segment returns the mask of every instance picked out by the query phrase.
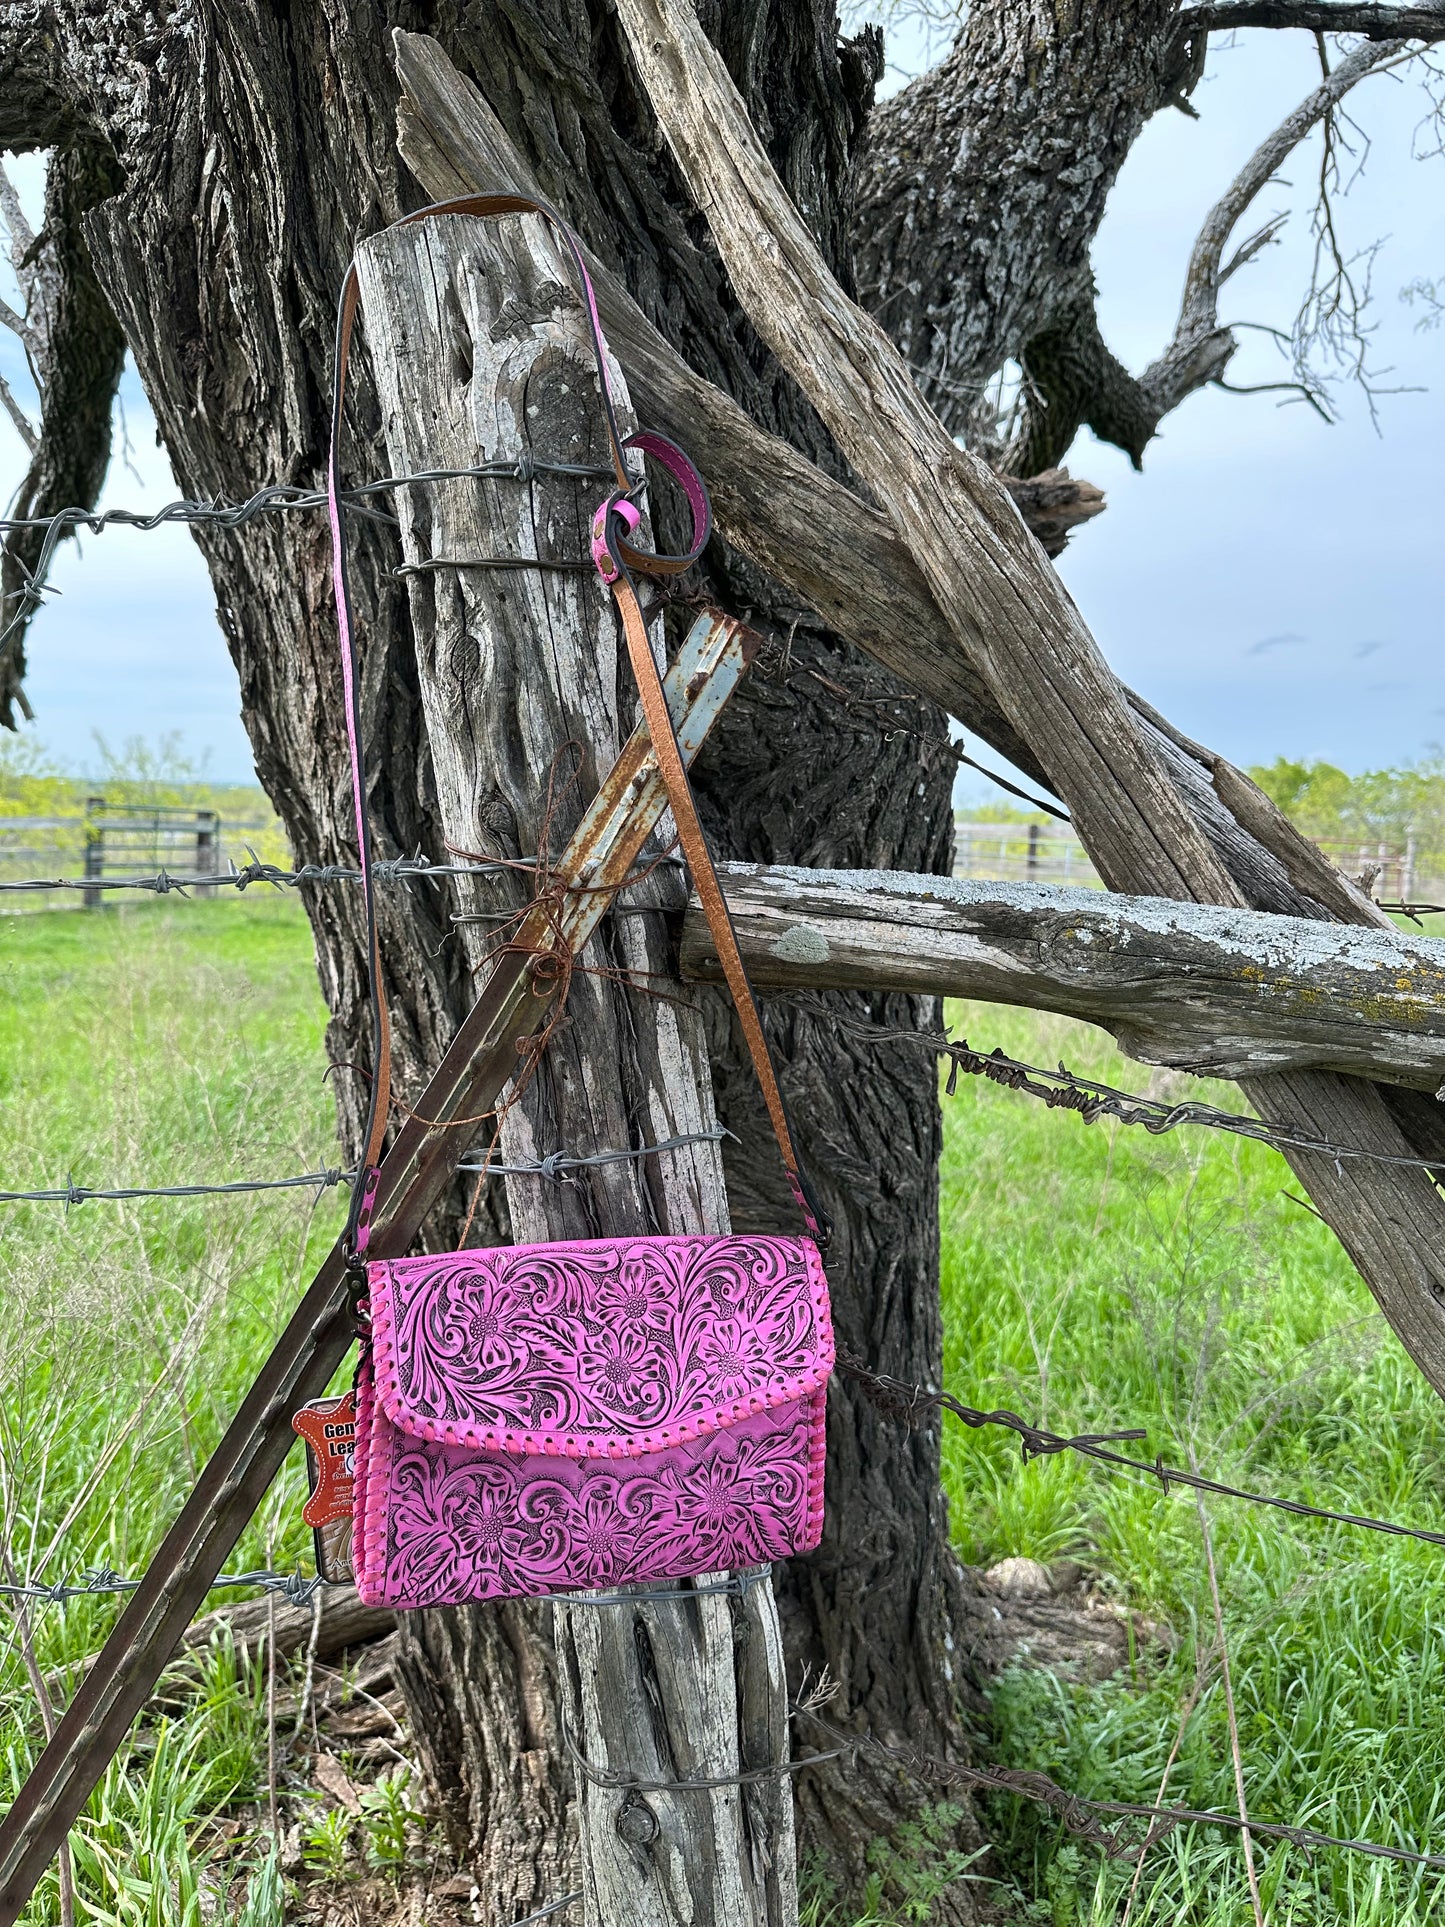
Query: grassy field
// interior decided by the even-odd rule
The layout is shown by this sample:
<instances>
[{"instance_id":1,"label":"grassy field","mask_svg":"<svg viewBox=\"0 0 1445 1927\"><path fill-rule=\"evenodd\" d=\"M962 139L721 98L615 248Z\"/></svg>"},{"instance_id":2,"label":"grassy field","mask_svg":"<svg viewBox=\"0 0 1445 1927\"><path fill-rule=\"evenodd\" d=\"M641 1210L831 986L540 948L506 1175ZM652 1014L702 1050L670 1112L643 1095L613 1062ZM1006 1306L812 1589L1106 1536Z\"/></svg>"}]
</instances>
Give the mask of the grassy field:
<instances>
[{"instance_id":1,"label":"grassy field","mask_svg":"<svg viewBox=\"0 0 1445 1927\"><path fill-rule=\"evenodd\" d=\"M145 1563L339 1221L339 1195L298 1192L237 1199L7 1206L0 1255L0 1473L8 1578L54 1581L96 1566L134 1575ZM304 918L293 902L249 897L243 904L185 904L0 919L0 1089L6 1190L49 1187L210 1182L313 1171L338 1162L331 1099L321 1083L323 1015ZM187 1839L210 1812L254 1795L266 1768L264 1708L221 1653L190 1713L141 1733L99 1790L74 1841L82 1919L199 1927L198 1872ZM28 1625L37 1668L46 1676L71 1670L97 1646L118 1610L111 1597L35 1606ZM40 1736L25 1654L25 1623L11 1620L0 1661L5 1727L0 1747L0 1799L19 1780ZM236 1552L234 1569L309 1561L309 1537L297 1515L302 1471L294 1459ZM54 1875L31 1913L36 1921L58 1919Z\"/></svg>"},{"instance_id":2,"label":"grassy field","mask_svg":"<svg viewBox=\"0 0 1445 1927\"><path fill-rule=\"evenodd\" d=\"M1445 1530L1444 1419L1323 1226L1283 1194L1297 1188L1280 1160L1258 1146L1194 1131L1163 1139L1051 1113L1017 1095L965 1079L946 1107L944 1262L949 1387L971 1405L1007 1405L1062 1431L1148 1427L1147 1448L1237 1483ZM8 1580L140 1569L339 1219L339 1195L6 1207L0 1258L0 1475ZM0 920L0 1064L6 1188L220 1180L316 1170L337 1159L321 1044L324 1019L304 919L293 902L247 898ZM1415 1847L1445 1849L1441 1724L1430 1712L1445 1669L1445 1569L1433 1548L1220 1502L1209 1503L1249 1800L1255 1816ZM1014 1671L994 1693L994 1754L1097 1797L1152 1801L1177 1738L1167 1796L1198 1807L1235 1802L1217 1644L1195 1501L1067 1459L1022 1464L1008 1437L949 1426L945 1445L955 1536L966 1559L984 1565L1013 1554L1080 1561L1141 1625L1131 1664L1101 1687ZM82 1920L201 1927L202 1821L255 1800L266 1779L266 1732L255 1686L219 1651L192 1702L139 1735L94 1799L74 1844ZM1076 1844L1037 1810L999 1799L986 1815L1017 1917L1061 1927L1122 1921L1133 1870ZM1421 1923L1439 1916L1445 1881L1339 1852L1303 1853L1256 1844L1265 1913L1272 1923ZM31 1674L72 1674L113 1620L114 1602L90 1598L8 1615L0 1655L0 1798L20 1779L41 1735ZM1131 1922L1226 1927L1253 1920L1237 1838L1191 1827L1156 1846L1139 1881ZM950 1012L955 1035L1141 1088L1148 1076L1080 1027L981 1006ZM235 1555L246 1566L307 1560L295 1460ZM251 1853L249 1927L280 1918L259 1839ZM30 1918L58 1918L53 1878ZM903 1918L894 1880L876 1918Z\"/></svg>"}]
</instances>

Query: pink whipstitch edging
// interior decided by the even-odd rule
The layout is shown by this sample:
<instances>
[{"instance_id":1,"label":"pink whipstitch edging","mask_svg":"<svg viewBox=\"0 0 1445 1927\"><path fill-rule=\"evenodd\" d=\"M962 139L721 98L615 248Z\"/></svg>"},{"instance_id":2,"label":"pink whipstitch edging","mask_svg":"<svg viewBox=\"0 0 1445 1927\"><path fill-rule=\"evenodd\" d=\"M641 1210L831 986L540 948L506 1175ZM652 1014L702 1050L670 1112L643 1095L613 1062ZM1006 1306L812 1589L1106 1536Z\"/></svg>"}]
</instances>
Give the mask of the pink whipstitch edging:
<instances>
[{"instance_id":1,"label":"pink whipstitch edging","mask_svg":"<svg viewBox=\"0 0 1445 1927\"><path fill-rule=\"evenodd\" d=\"M821 1442L824 1395L819 1393L677 1448L618 1461L500 1453L407 1439L376 1409L371 1416L373 1443L357 1555L357 1590L367 1603L406 1609L681 1577L765 1563L814 1549L821 1533Z\"/></svg>"}]
</instances>

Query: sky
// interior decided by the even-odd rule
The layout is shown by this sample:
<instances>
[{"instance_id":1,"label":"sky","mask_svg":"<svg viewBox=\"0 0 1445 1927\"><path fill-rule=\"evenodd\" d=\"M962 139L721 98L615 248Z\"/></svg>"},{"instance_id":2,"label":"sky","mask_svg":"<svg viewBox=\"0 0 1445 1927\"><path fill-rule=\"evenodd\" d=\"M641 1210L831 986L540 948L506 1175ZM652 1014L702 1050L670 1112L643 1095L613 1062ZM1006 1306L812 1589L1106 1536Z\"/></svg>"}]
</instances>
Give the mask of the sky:
<instances>
[{"instance_id":1,"label":"sky","mask_svg":"<svg viewBox=\"0 0 1445 1927\"><path fill-rule=\"evenodd\" d=\"M1420 277L1445 279L1445 160L1433 156L1420 84L1378 76L1350 96L1364 165L1337 211L1347 252L1373 248L1370 363L1380 371L1376 418L1358 389L1340 386L1334 425L1278 394L1239 396L1206 389L1169 417L1136 475L1123 455L1081 433L1067 466L1107 491L1107 512L1077 532L1058 566L1113 668L1183 729L1241 764L1320 756L1353 771L1419 758L1445 739L1445 682L1438 673L1445 550L1439 536L1439 449L1445 441L1445 330L1423 330L1401 291ZM236 680L216 624L207 575L184 528L113 530L64 546L51 579L56 590L30 630L30 738L78 774L95 765L97 731L112 743L179 732L186 752L216 781L252 780ZM1137 371L1158 353L1172 332L1185 263L1199 221L1261 139L1316 84L1315 45L1307 34L1251 32L1215 49L1194 100L1200 120L1165 111L1149 124L1122 172L1093 254L1102 327L1112 350ZM1228 284L1222 319L1253 323L1229 372L1236 384L1282 380L1286 372L1265 328L1289 328L1308 278L1318 143L1303 146L1257 203L1250 226L1288 209L1284 238ZM129 453L117 452L102 503L155 510L175 493L144 394L128 366L121 397ZM890 87L927 61L923 32L905 23L890 36ZM8 497L24 472L24 444L0 415L0 497ZM17 344L0 329L0 369L22 400L33 399ZM11 173L37 217L41 175L35 157L20 157ZM988 787L967 778L960 800L983 800Z\"/></svg>"}]
</instances>

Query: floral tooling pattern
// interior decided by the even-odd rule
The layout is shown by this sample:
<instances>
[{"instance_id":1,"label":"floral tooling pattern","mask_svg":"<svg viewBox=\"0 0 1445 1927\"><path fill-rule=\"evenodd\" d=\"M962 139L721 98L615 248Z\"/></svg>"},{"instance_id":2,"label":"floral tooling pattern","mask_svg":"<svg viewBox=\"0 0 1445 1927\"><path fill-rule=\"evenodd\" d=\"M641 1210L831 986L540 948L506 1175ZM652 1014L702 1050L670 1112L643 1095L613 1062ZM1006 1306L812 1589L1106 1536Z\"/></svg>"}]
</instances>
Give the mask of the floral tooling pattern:
<instances>
[{"instance_id":1,"label":"floral tooling pattern","mask_svg":"<svg viewBox=\"0 0 1445 1927\"><path fill-rule=\"evenodd\" d=\"M408 1433L442 1442L505 1445L512 1449L625 1457L699 1436L737 1418L796 1399L824 1384L832 1365L832 1338L821 1261L810 1239L780 1237L658 1238L500 1248L374 1264L370 1269L378 1396L390 1417Z\"/></svg>"},{"instance_id":2,"label":"floral tooling pattern","mask_svg":"<svg viewBox=\"0 0 1445 1927\"><path fill-rule=\"evenodd\" d=\"M364 1384L357 1425L365 1441L358 1465L357 1588L367 1603L413 1608L693 1575L766 1562L813 1549L822 1530L823 1392L774 1411L754 1415L703 1439L614 1465L550 1455L514 1455L409 1439L372 1407L371 1386Z\"/></svg>"}]
</instances>

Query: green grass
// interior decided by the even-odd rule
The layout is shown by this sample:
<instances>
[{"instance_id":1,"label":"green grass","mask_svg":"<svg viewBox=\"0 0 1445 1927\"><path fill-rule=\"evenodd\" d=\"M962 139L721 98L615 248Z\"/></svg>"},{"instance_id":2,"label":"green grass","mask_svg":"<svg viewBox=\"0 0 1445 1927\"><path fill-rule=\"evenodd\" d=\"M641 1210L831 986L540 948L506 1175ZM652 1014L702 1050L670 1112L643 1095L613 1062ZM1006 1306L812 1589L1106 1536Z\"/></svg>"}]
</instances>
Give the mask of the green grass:
<instances>
[{"instance_id":1,"label":"green grass","mask_svg":"<svg viewBox=\"0 0 1445 1927\"><path fill-rule=\"evenodd\" d=\"M340 1222L340 1195L293 1192L242 1198L0 1206L0 1516L13 1577L56 1581L102 1565L131 1576L142 1569ZM123 1186L289 1175L338 1163L333 1106L322 1084L324 1016L304 917L296 903L255 896L238 903L186 903L0 919L0 1104L4 1187ZM140 1732L92 1799L74 1844L83 1918L130 1923L200 1921L189 1838L207 1815L254 1794L265 1761L263 1722L221 1657L205 1688L177 1722ZM30 1619L36 1663L44 1674L66 1677L99 1645L120 1607L112 1596L35 1606ZM41 1738L17 1620L7 1617L0 1640L0 1798L20 1779ZM297 1516L303 1471L296 1454L232 1557L241 1567L309 1561L309 1536ZM36 1921L56 1919L53 1875L31 1912Z\"/></svg>"},{"instance_id":2,"label":"green grass","mask_svg":"<svg viewBox=\"0 0 1445 1927\"><path fill-rule=\"evenodd\" d=\"M1327 1231L1282 1192L1298 1188L1276 1155L1244 1141L1187 1130L1163 1139L1058 1113L966 1078L945 1106L944 1281L948 1386L971 1405L1006 1405L1060 1431L1148 1427L1145 1450L1259 1488L1445 1530L1445 1412L1406 1359ZM139 1571L338 1224L342 1199L331 1195L0 1208L0 1512L15 1573L55 1579L94 1565ZM322 1048L324 1020L304 918L294 901L245 899L0 919L0 1080L6 1188L286 1175L338 1160ZM1210 1501L1250 1802L1256 1815L1411 1846L1445 1848L1445 1731L1435 1713L1445 1669L1445 1566L1433 1548ZM1113 1683L1089 1688L1017 1671L993 1694L993 1752L1097 1797L1153 1800L1185 1701L1203 1679L1170 1782L1169 1799L1232 1808L1233 1786L1197 1514L1192 1498L1063 1457L1024 1465L1006 1433L969 1433L947 1421L944 1458L957 1545L976 1564L1013 1554L1081 1560L1140 1622L1133 1661ZM204 1687L167 1725L142 1728L94 1798L75 1839L82 1920L199 1923L205 1819L255 1798L266 1771L257 1696L218 1652ZM1041 1810L1000 1798L985 1816L1021 1916L1058 1926L1119 1922L1132 1870L1074 1842ZM1306 1856L1259 1842L1256 1850L1271 1923L1425 1923L1445 1900L1440 1879L1331 1851ZM1143 1873L1133 1923L1229 1927L1252 1920L1236 1837L1188 1827L1156 1846ZM971 1041L1142 1088L1149 1076L1078 1025L974 1006L949 1015ZM41 1737L16 1619L0 1614L0 1797L22 1777ZM73 1669L103 1638L117 1604L100 1598L35 1608L30 1621L41 1671ZM247 1565L308 1560L298 1454L234 1556ZM256 1873L248 1915L254 1927L277 1918L274 1876ZM882 1893L906 1889L906 1841L879 1858ZM57 1919L53 1878L30 1912L36 1926Z\"/></svg>"},{"instance_id":3,"label":"green grass","mask_svg":"<svg viewBox=\"0 0 1445 1927\"><path fill-rule=\"evenodd\" d=\"M1062 1432L1148 1427L1143 1449L1242 1486L1445 1530L1445 1412L1376 1314L1368 1293L1323 1225L1283 1195L1299 1189L1277 1154L1242 1140L1190 1130L1159 1140L1114 1124L1088 1126L996 1087L965 1079L948 1109L943 1246L948 1387L970 1405L1009 1406ZM1255 1816L1398 1845L1445 1848L1440 1792L1445 1744L1437 1710L1445 1665L1445 1566L1436 1548L1210 1500L1250 1804ZM1200 1663L1207 1677L1169 1785L1170 1800L1232 1810L1235 1796L1198 1517L1192 1495L1062 1458L1023 1464L1008 1435L948 1427L944 1451L955 1538L970 1561L1071 1555L1099 1573L1122 1604L1171 1628L1179 1643L1168 1659L1141 1638L1136 1665L1106 1687L1069 1687L1044 1674L1010 1674L993 1696L997 1753L1007 1764L1043 1768L1077 1792L1104 1798L1152 1801ZM1263 1893L1272 1922L1406 1923L1439 1917L1442 1879L1332 1851L1314 1856L1257 1843ZM1052 1923L1114 1922L1132 1870L1077 1846L1037 1809L998 1800L989 1815L1007 1866ZM1252 1918L1238 1841L1210 1829L1180 1829L1149 1857L1133 1918L1136 1923L1244 1923ZM977 1005L949 1013L973 1043L1142 1089L1148 1075L1076 1025ZM1238 1109L1238 1093L1220 1086L1216 1100Z\"/></svg>"}]
</instances>

